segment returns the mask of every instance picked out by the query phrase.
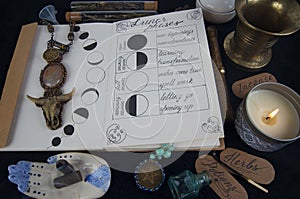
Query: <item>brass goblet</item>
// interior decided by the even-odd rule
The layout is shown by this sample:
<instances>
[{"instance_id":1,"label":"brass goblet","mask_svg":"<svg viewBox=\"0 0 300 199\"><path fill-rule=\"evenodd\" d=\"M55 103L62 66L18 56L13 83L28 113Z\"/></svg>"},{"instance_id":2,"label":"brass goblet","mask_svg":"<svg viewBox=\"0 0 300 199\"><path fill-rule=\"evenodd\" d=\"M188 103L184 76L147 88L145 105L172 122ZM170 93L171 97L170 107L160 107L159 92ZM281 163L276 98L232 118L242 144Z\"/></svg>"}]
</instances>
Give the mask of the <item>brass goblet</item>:
<instances>
[{"instance_id":1,"label":"brass goblet","mask_svg":"<svg viewBox=\"0 0 300 199\"><path fill-rule=\"evenodd\" d=\"M235 7L238 18L238 22L235 30L227 35L224 41L224 48L227 55L233 62L243 67L250 69L258 69L264 67L270 62L272 55L272 47L277 41L281 37L289 35L299 30L300 26L300 7L296 0L236 0Z\"/></svg>"}]
</instances>

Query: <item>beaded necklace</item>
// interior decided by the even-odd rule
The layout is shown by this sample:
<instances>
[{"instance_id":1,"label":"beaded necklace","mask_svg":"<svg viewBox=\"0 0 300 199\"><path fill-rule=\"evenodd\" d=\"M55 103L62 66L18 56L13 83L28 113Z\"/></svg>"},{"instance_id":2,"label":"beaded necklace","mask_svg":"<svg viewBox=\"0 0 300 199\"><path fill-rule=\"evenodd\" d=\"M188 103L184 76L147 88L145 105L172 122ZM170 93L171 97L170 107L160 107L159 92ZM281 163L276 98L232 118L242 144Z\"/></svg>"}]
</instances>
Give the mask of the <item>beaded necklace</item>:
<instances>
[{"instance_id":1,"label":"beaded necklace","mask_svg":"<svg viewBox=\"0 0 300 199\"><path fill-rule=\"evenodd\" d=\"M47 23L47 27L48 31L51 35L50 39L47 43L47 48L43 54L44 60L48 63L41 71L39 79L41 86L45 89L43 97L38 98L34 98L28 95L27 96L35 105L42 108L43 114L46 121L47 127L52 130L55 130L62 126L62 117L63 105L69 101L72 97L74 93L74 88L70 93L64 94L62 93L61 88L63 85L67 76L67 72L65 66L61 62L64 54L69 52L70 47L73 43L74 39L74 31L75 23L72 22L68 25L70 26L68 36L69 44L64 44L59 42L54 39L54 27L51 23Z\"/></svg>"}]
</instances>

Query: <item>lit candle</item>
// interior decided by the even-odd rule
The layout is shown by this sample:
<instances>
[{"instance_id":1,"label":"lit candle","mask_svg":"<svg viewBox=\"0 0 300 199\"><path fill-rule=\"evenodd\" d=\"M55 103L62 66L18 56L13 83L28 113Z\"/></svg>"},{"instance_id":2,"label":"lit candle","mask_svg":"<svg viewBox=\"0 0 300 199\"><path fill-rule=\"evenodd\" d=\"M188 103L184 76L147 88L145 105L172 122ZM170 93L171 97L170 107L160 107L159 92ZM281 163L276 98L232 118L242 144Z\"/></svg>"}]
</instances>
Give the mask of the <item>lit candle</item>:
<instances>
[{"instance_id":1,"label":"lit candle","mask_svg":"<svg viewBox=\"0 0 300 199\"><path fill-rule=\"evenodd\" d=\"M237 112L237 116L235 122L236 130L244 142L253 148L262 151L274 151L294 141L300 137L300 97L295 91L281 84L273 82L265 82L267 83L262 83L256 86L250 91L241 104Z\"/></svg>"},{"instance_id":2,"label":"lit candle","mask_svg":"<svg viewBox=\"0 0 300 199\"><path fill-rule=\"evenodd\" d=\"M269 114L265 117L263 115L263 121L267 124L268 124L272 125L276 123L276 119L275 121L276 116L279 111L278 107L277 109L276 109Z\"/></svg>"},{"instance_id":3,"label":"lit candle","mask_svg":"<svg viewBox=\"0 0 300 199\"><path fill-rule=\"evenodd\" d=\"M299 131L299 117L295 108L286 98L279 94L273 91L267 90L257 90L250 93L247 98L246 105L246 110L249 118L252 124L262 133L270 137L280 139L290 139L296 137ZM267 119L268 115L274 111L279 110L275 116L271 115L272 118Z\"/></svg>"}]
</instances>

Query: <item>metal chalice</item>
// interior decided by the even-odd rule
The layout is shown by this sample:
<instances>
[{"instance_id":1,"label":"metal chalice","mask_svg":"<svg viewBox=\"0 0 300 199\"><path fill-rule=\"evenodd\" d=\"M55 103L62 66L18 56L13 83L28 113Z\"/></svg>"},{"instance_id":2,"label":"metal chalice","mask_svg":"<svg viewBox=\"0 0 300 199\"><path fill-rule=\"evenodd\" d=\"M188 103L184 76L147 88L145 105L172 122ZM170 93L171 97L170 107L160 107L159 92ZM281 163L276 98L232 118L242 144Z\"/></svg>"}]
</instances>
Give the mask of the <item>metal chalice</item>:
<instances>
[{"instance_id":1,"label":"metal chalice","mask_svg":"<svg viewBox=\"0 0 300 199\"><path fill-rule=\"evenodd\" d=\"M235 31L232 32L227 35L224 41L224 48L227 55L233 62L243 67L250 69L258 69L264 67L270 62L272 55L272 47L277 41L281 37L289 35L299 30L300 26L300 6L296 0L236 0L235 5L236 13L237 11L238 20Z\"/></svg>"}]
</instances>

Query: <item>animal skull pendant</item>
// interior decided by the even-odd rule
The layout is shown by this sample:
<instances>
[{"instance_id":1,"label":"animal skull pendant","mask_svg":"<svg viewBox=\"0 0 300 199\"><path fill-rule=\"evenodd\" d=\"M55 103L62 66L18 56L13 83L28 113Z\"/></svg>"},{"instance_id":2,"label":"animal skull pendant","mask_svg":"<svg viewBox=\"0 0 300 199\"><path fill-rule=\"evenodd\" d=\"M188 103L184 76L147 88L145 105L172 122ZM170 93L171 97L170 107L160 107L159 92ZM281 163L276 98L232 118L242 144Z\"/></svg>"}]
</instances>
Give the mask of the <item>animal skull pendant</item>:
<instances>
[{"instance_id":1,"label":"animal skull pendant","mask_svg":"<svg viewBox=\"0 0 300 199\"><path fill-rule=\"evenodd\" d=\"M70 93L64 94L63 95L61 90L57 88L53 89L50 89L45 91L43 97L37 98L32 97L28 95L27 94L28 99L32 101L37 107L41 107L43 112L44 117L46 121L46 124L50 130L55 130L62 126L62 119L63 105L73 98L72 97L75 91L75 89L73 89Z\"/></svg>"}]
</instances>

